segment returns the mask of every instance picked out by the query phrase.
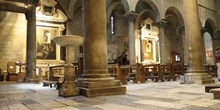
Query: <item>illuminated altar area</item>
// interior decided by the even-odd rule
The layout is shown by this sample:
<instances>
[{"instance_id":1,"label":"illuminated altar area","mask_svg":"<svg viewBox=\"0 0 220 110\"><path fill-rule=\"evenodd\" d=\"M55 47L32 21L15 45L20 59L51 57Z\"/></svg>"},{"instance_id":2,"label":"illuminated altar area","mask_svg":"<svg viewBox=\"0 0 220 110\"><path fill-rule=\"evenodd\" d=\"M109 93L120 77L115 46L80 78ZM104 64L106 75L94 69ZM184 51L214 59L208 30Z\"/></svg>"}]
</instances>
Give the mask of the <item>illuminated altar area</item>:
<instances>
[{"instance_id":1,"label":"illuminated altar area","mask_svg":"<svg viewBox=\"0 0 220 110\"><path fill-rule=\"evenodd\" d=\"M149 18L148 18L143 21L142 26L140 30L138 30L138 39L136 41L137 54L137 58L138 62L149 64L154 63L159 63L160 59L159 54L160 56L159 49L159 36L158 38L159 31L157 27L152 25L154 21Z\"/></svg>"}]
</instances>

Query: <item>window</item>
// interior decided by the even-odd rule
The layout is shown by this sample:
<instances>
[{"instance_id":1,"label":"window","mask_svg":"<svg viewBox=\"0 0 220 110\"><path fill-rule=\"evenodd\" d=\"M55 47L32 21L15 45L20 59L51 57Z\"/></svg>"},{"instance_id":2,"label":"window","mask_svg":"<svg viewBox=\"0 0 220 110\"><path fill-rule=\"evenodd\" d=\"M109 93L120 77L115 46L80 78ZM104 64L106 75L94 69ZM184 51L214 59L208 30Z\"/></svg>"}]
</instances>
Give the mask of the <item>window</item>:
<instances>
[{"instance_id":1,"label":"window","mask_svg":"<svg viewBox=\"0 0 220 110\"><path fill-rule=\"evenodd\" d=\"M111 34L115 34L115 27L114 22L114 18L115 17L111 16Z\"/></svg>"}]
</instances>

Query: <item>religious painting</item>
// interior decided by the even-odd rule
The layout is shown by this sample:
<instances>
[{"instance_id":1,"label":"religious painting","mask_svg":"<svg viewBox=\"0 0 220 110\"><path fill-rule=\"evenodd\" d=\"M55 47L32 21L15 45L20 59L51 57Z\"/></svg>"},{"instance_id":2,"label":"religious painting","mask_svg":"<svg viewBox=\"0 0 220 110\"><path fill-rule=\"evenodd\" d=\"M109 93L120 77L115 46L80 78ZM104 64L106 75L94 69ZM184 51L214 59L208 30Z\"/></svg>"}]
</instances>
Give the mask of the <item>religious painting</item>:
<instances>
[{"instance_id":1,"label":"religious painting","mask_svg":"<svg viewBox=\"0 0 220 110\"><path fill-rule=\"evenodd\" d=\"M142 40L142 55L143 57L142 56L143 60L153 60L153 40L151 39L146 39Z\"/></svg>"},{"instance_id":2,"label":"religious painting","mask_svg":"<svg viewBox=\"0 0 220 110\"><path fill-rule=\"evenodd\" d=\"M53 40L52 41L53 37L57 36L57 29L55 28L46 27L42 27L38 26L37 29L37 59L44 60L56 60L56 45L54 41Z\"/></svg>"}]
</instances>

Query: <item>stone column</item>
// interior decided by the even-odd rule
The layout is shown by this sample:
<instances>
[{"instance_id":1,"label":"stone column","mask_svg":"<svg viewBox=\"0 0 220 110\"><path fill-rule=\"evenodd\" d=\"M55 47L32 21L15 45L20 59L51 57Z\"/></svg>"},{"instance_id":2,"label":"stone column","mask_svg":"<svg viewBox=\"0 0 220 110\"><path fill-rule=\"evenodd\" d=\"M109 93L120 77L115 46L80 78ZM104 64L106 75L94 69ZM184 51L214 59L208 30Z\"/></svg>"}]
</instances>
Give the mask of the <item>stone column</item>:
<instances>
[{"instance_id":1,"label":"stone column","mask_svg":"<svg viewBox=\"0 0 220 110\"><path fill-rule=\"evenodd\" d=\"M166 25L167 21L166 22L163 18L162 20L158 21L155 23L158 28L159 28L159 39L160 53L160 64L164 64L168 63L167 60L166 44L165 38L164 27Z\"/></svg>"},{"instance_id":2,"label":"stone column","mask_svg":"<svg viewBox=\"0 0 220 110\"><path fill-rule=\"evenodd\" d=\"M27 10L27 12L25 13L27 21L27 45L26 58L27 72L27 76L26 74L27 79L30 78L36 78L36 72L35 74L36 64L36 7L37 3L33 3L32 7L28 7Z\"/></svg>"},{"instance_id":3,"label":"stone column","mask_svg":"<svg viewBox=\"0 0 220 110\"><path fill-rule=\"evenodd\" d=\"M107 53L107 40L106 19L106 12L105 1L103 0L83 0L82 5L83 3L83 36L85 37L84 46L83 73L81 76L78 80L78 84L80 92L81 95L88 96L88 97L93 96L107 95L118 94L122 94L126 92L126 88L120 85L122 84L118 81L114 80L114 78L110 76L108 72Z\"/></svg>"},{"instance_id":4,"label":"stone column","mask_svg":"<svg viewBox=\"0 0 220 110\"><path fill-rule=\"evenodd\" d=\"M210 76L204 71L203 67L202 54L202 50L201 52L202 44L201 25L198 12L198 4L197 0L185 0L183 1L184 15L184 20L186 32L186 35L189 39L189 49L188 58L187 71L184 76L185 77L180 79L186 84L190 84L194 83L198 84L213 83L214 81L211 76Z\"/></svg>"},{"instance_id":5,"label":"stone column","mask_svg":"<svg viewBox=\"0 0 220 110\"><path fill-rule=\"evenodd\" d=\"M128 18L129 22L128 20L129 31L128 29L129 34L128 32L129 38L129 63L132 64L136 64L136 56L135 52L136 54L135 45L135 40L136 42L135 38L136 39L134 31L135 31L134 28L134 21L138 14L133 12L127 12L124 16L124 17Z\"/></svg>"}]
</instances>

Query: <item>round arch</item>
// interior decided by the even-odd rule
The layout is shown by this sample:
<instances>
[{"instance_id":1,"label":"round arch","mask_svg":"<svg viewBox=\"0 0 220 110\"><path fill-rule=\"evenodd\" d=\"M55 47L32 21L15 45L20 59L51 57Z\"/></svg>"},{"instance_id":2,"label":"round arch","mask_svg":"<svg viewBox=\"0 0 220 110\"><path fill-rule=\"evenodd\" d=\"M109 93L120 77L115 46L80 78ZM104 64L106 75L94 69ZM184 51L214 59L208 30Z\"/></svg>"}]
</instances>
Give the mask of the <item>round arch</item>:
<instances>
[{"instance_id":1,"label":"round arch","mask_svg":"<svg viewBox=\"0 0 220 110\"><path fill-rule=\"evenodd\" d=\"M216 26L214 22L211 18L209 18L205 20L205 24L204 25L205 31L209 32L209 33L213 39L214 36L213 36L215 32L216 28Z\"/></svg>"}]
</instances>

